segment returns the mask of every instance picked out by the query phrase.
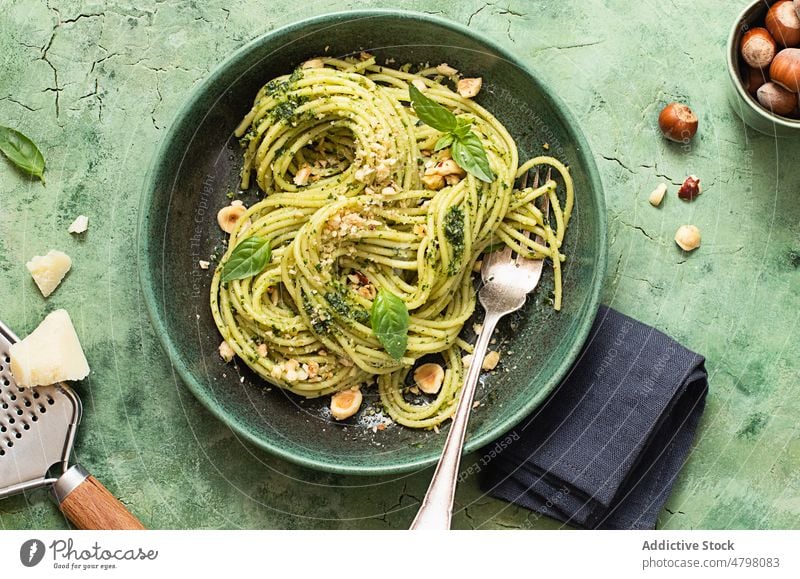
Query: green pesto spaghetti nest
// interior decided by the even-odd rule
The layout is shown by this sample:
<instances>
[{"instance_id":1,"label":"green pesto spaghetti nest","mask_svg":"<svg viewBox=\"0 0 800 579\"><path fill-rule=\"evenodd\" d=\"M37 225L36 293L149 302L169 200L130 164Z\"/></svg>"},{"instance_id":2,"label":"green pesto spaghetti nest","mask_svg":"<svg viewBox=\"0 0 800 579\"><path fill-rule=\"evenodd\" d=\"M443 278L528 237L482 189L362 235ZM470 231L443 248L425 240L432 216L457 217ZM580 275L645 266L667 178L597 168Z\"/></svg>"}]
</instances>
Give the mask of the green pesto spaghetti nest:
<instances>
[{"instance_id":1,"label":"green pesto spaghetti nest","mask_svg":"<svg viewBox=\"0 0 800 579\"><path fill-rule=\"evenodd\" d=\"M358 388L377 383L384 408L395 422L414 428L434 427L454 414L463 378L462 354L472 348L458 336L477 305L472 280L473 265L488 247L501 243L529 257L547 257L554 267L556 309L561 305L560 268L565 256L559 251L573 206L572 181L565 166L552 157L539 157L519 165L516 144L501 123L481 106L448 87L456 71L431 68L414 73L378 65L367 55L360 59L315 58L293 73L268 82L256 96L254 106L236 130L245 150L241 188L248 188L252 174L266 197L249 208L239 207L230 231L230 244L213 277L210 305L219 331L234 353L268 382L308 398L342 392L332 406L335 419L353 415L362 399ZM445 370L425 397L409 397L405 377L422 356L440 353ZM540 163L554 167L565 183L564 203L559 200L554 180L536 188L515 189L515 178ZM552 217L542 215L534 201L545 194L550 200Z\"/></svg>"}]
</instances>

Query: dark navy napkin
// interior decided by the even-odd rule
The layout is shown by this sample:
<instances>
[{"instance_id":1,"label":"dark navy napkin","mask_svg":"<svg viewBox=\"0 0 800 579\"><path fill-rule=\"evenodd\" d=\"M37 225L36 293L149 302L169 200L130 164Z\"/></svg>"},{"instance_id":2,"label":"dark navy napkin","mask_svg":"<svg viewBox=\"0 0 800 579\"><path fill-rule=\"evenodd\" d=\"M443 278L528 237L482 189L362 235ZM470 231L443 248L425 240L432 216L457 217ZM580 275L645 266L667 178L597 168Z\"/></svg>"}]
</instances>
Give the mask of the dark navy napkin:
<instances>
[{"instance_id":1,"label":"dark navy napkin","mask_svg":"<svg viewBox=\"0 0 800 579\"><path fill-rule=\"evenodd\" d=\"M490 494L577 527L608 529L652 529L691 448L708 389L703 357L689 350L662 333L612 309L601 306L586 344L568 376L540 408L504 437L503 449L491 444L484 455L493 457L487 464L482 488Z\"/></svg>"}]
</instances>

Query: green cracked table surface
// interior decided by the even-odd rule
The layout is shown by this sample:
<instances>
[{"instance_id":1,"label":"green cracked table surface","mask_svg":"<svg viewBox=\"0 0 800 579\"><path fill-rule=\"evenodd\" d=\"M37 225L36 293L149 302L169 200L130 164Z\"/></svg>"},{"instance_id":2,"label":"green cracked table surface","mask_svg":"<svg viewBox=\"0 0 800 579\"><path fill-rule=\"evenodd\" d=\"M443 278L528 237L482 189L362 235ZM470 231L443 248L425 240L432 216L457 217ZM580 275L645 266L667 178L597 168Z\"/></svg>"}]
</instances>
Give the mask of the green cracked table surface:
<instances>
[{"instance_id":1,"label":"green cracked table surface","mask_svg":"<svg viewBox=\"0 0 800 579\"><path fill-rule=\"evenodd\" d=\"M588 138L602 174L608 206L610 257L603 301L666 332L707 357L711 391L695 447L658 522L658 528L800 528L800 363L794 346L800 341L800 141L778 141L746 129L725 100L724 39L743 2L589 0L484 2L432 0L298 3L282 0L135 1L3 0L0 23L0 123L18 128L38 141L48 161L46 188L23 177L0 161L0 316L22 336L34 328L46 312L61 307L70 310L92 366L91 377L77 386L86 410L75 452L81 461L151 528L407 528L432 472L391 479L352 478L309 471L276 459L242 442L200 405L177 379L152 330L138 288L135 235L141 184L153 150L187 92L230 52L256 36L301 17L350 8L400 6L446 16L489 35L531 65L572 109ZM454 525L459 528L559 528L559 523L482 495L475 475L459 485ZM43 490L0 501L0 528L65 528L67 523ZM689 151L660 139L655 120L662 105L677 98L693 105L702 126ZM52 297L43 300L23 264L52 247L71 254L74 269ZM702 176L705 194L693 204L680 203L672 192L661 209L651 208L646 197L660 180L678 185L689 172ZM703 231L703 246L691 255L682 254L671 241L676 227L692 221ZM90 229L84 240L69 236L66 226L81 212L90 216ZM472 455L463 468L479 463L481 456Z\"/></svg>"}]
</instances>

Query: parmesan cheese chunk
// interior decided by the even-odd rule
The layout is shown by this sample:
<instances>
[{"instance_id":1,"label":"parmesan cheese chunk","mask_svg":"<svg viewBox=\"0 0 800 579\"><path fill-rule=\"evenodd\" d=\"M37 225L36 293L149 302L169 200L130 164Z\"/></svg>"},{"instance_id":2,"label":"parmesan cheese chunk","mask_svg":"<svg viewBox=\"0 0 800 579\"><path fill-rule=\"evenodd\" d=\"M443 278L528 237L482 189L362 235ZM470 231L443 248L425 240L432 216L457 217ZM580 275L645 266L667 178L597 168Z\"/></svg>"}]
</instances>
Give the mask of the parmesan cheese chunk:
<instances>
[{"instance_id":1,"label":"parmesan cheese chunk","mask_svg":"<svg viewBox=\"0 0 800 579\"><path fill-rule=\"evenodd\" d=\"M71 258L66 254L57 250L50 250L46 256L34 256L26 265L34 280L44 297L48 297L59 285L71 267Z\"/></svg>"},{"instance_id":2,"label":"parmesan cheese chunk","mask_svg":"<svg viewBox=\"0 0 800 579\"><path fill-rule=\"evenodd\" d=\"M79 215L68 228L68 233L80 234L85 232L88 228L88 217L84 215Z\"/></svg>"},{"instance_id":3,"label":"parmesan cheese chunk","mask_svg":"<svg viewBox=\"0 0 800 579\"><path fill-rule=\"evenodd\" d=\"M70 318L66 310L60 309L49 314L31 334L21 341L10 345L10 369L19 386L28 387L53 384L66 380L81 380L89 374L89 366Z\"/></svg>"}]
</instances>

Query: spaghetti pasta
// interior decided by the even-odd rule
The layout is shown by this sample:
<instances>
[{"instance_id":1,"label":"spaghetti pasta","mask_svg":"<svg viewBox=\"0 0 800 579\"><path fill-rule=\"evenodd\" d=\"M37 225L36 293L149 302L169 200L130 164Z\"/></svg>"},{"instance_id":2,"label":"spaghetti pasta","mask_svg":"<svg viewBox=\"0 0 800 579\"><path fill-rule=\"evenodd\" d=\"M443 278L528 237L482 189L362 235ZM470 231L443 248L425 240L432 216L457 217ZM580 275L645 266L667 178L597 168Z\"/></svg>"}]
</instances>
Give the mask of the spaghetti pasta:
<instances>
[{"instance_id":1,"label":"spaghetti pasta","mask_svg":"<svg viewBox=\"0 0 800 579\"><path fill-rule=\"evenodd\" d=\"M458 335L476 307L472 268L483 252L499 241L525 256L550 259L555 269L554 307L561 306L560 265L566 258L560 250L572 211L574 195L569 169L552 157L538 157L519 164L516 144L503 125L480 105L450 89L435 67L415 72L378 65L371 56L360 59L315 58L291 74L269 81L256 96L254 105L236 130L245 151L241 187L249 188L252 175L265 197L246 210L230 235L229 245L213 277L210 298L213 317L225 341L248 366L269 382L304 397L317 397L377 382L382 404L395 422L414 428L434 427L453 415L463 379L462 351L470 348ZM455 166L447 148L433 151L441 132L420 122L409 102L409 83L425 90L423 94L456 114L479 137L495 177L489 184ZM397 359L390 356L370 326L370 309L379 289L400 297L409 311L406 352ZM254 276L222 283L221 271L237 245L253 235L271 241L271 257L265 269ZM439 393L429 396L411 396L405 379L417 360L431 353L442 356L446 372ZM565 184L563 205L552 179L537 188L515 188L516 178L538 165L551 165ZM536 198L549 195L555 226L535 207ZM542 245L534 241L535 234L546 240Z\"/></svg>"}]
</instances>

